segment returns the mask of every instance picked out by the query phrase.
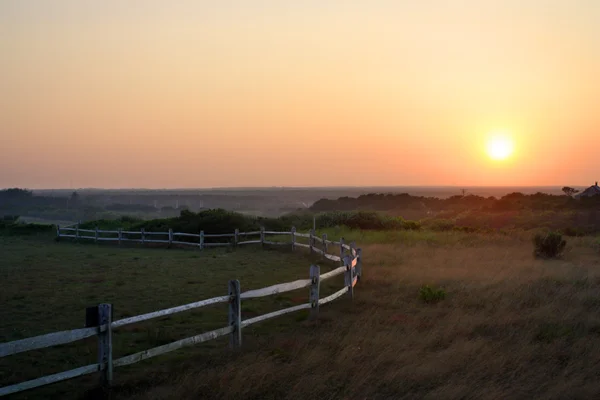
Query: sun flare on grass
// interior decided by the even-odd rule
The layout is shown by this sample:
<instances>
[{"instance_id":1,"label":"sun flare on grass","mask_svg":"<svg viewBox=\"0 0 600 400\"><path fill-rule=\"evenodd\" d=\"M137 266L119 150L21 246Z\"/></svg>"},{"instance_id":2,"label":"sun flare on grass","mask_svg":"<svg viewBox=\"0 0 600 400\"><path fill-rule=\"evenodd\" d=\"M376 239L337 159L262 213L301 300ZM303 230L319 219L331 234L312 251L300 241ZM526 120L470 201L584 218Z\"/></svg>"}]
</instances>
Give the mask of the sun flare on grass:
<instances>
[{"instance_id":1,"label":"sun flare on grass","mask_svg":"<svg viewBox=\"0 0 600 400\"><path fill-rule=\"evenodd\" d=\"M514 151L514 143L512 139L508 133L504 132L491 132L488 139L487 144L487 154L491 159L500 161L508 159L512 155Z\"/></svg>"}]
</instances>

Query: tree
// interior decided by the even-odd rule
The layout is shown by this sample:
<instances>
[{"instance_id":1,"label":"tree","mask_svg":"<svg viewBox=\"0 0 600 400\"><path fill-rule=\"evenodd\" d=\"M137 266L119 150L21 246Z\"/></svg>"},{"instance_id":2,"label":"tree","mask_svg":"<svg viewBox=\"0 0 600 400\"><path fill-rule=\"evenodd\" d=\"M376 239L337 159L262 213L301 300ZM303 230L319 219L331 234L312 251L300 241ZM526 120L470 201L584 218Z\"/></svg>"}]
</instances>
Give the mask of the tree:
<instances>
[{"instance_id":1,"label":"tree","mask_svg":"<svg viewBox=\"0 0 600 400\"><path fill-rule=\"evenodd\" d=\"M562 188L562 190L567 196L571 197L580 191L573 188L565 186L565 187Z\"/></svg>"}]
</instances>

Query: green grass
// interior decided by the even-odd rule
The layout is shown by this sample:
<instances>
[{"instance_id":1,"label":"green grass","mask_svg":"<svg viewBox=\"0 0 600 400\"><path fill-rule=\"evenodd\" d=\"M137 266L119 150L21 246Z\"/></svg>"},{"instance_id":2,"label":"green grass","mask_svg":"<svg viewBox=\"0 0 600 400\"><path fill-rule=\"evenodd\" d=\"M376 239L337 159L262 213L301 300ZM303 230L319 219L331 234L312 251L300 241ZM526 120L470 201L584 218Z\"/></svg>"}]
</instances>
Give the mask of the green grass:
<instances>
[{"instance_id":1,"label":"green grass","mask_svg":"<svg viewBox=\"0 0 600 400\"><path fill-rule=\"evenodd\" d=\"M0 343L52 332L83 327L86 307L105 302L113 304L115 320L226 294L229 279L239 279L243 291L308 277L310 264L318 262L324 272L336 268L335 263L312 260L307 251L292 252L285 249L261 249L257 246L207 251L171 249L120 248L112 245L77 244L73 242L55 242L50 234L31 237L0 236L0 246L3 256L0 260L0 280L4 283L0 295ZM119 357L227 325L227 304L221 304L124 327L114 332L114 357ZM6 385L96 362L96 340L91 338L73 344L19 354L0 359L0 386ZM244 301L241 306L243 319L308 301L308 288L275 296ZM228 346L225 338L154 359L116 372L120 377L127 376L127 370L137 374L150 364L173 365L174 360L209 351L222 352ZM95 385L95 378L83 378L27 393L43 397L49 393L61 393L64 397ZM296 319L306 319L306 311L279 319L276 325L257 324L244 330L244 337L268 334L296 323ZM343 286L341 278L329 281L321 287L325 296Z\"/></svg>"},{"instance_id":2,"label":"green grass","mask_svg":"<svg viewBox=\"0 0 600 400\"><path fill-rule=\"evenodd\" d=\"M597 237L569 238L563 257L556 260L537 259L532 255L531 232L472 234L461 232L396 231L386 232L331 229L326 231L330 240L354 240L363 250L363 278L355 289L355 300L342 299L321 308L318 321L309 323L303 311L258 324L243 330L243 349L237 353L227 351L227 337L115 370L114 399L206 399L406 398L599 398L596 360L600 359L600 258ZM1 278L9 292L2 292L2 336L15 338L83 325L83 307L103 301L114 301L116 318L146 312L226 293L227 279L240 278L243 290L306 277L312 260L306 251L262 251L258 247L216 251L128 248L52 242L50 237L0 238L5 258L0 261ZM133 326L115 332L117 357L225 325L226 305L219 305ZM94 362L97 342L90 340L56 349L35 351L0 360L1 384L30 378ZM98 378L91 376L35 390L15 398L88 398ZM307 290L242 302L245 318L306 301ZM419 295L424 285L445 290L444 300L426 303ZM323 296L334 291L343 284L341 278L323 288Z\"/></svg>"}]
</instances>

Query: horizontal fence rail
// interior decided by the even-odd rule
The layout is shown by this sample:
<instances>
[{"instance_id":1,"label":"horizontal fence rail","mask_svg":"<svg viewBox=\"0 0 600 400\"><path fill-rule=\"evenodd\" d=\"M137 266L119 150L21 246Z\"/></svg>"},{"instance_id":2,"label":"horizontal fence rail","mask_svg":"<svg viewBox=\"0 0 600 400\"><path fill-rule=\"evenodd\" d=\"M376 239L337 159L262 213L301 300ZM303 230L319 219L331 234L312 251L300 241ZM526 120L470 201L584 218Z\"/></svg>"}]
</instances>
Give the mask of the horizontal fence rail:
<instances>
[{"instance_id":1,"label":"horizontal fence rail","mask_svg":"<svg viewBox=\"0 0 600 400\"><path fill-rule=\"evenodd\" d=\"M201 248L209 247L251 244L291 245L293 250L297 247L309 248L312 253L319 254L325 259L343 264L328 272L321 274L319 265L311 265L308 278L241 292L239 281L229 281L229 294L148 313L112 321L112 304L102 304L86 310L86 326L88 315L95 316L88 327L51 333L0 344L0 358L20 353L69 343L96 336L99 342L98 363L89 365L0 388L0 396L11 394L85 375L100 372L102 385L109 387L112 381L114 368L132 364L163 354L228 335L230 336L230 344L234 349L241 346L241 330L251 325L297 311L310 310L310 318L317 318L319 306L329 303L347 294L352 300L355 286L362 274L362 252L353 243L345 245L343 237L339 242L328 241L325 234L320 239L313 230L309 234L299 233L293 227L290 232L270 231L236 232L232 234L196 234L172 231L166 232L126 231L120 229L116 231L83 229L78 226L65 228L57 227L57 237L62 238L89 239L97 241L131 241L145 243L161 243L190 245ZM221 328L112 360L112 331L124 326L220 303L229 303L229 326ZM244 320L241 319L241 300L248 300L296 290L309 287L309 302ZM324 298L319 297L320 282L344 274L344 288ZM291 242L277 242L264 240L266 235L291 235ZM205 243L204 238L234 238L233 242L223 242ZM260 234L260 240L251 240L239 241L237 238ZM328 253L328 244L340 251L340 256ZM174 237L198 239L193 242L175 241ZM167 236L167 240L149 239L145 237L158 235ZM308 244L296 242L297 237L310 239ZM125 235L139 235L141 239L133 239L122 236ZM100 237L99 235L117 235L117 237ZM80 233L93 234L95 236L84 236ZM75 234L66 234L62 231L75 232Z\"/></svg>"}]
</instances>

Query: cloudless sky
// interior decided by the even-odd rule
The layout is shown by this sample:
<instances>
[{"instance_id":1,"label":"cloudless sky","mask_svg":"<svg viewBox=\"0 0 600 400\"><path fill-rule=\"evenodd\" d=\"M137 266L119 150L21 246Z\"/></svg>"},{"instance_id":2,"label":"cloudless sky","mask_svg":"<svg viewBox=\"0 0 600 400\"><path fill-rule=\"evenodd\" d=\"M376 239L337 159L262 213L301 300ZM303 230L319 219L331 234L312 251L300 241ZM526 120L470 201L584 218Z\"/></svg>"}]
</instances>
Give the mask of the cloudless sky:
<instances>
[{"instance_id":1,"label":"cloudless sky","mask_svg":"<svg viewBox=\"0 0 600 400\"><path fill-rule=\"evenodd\" d=\"M273 0L185 1L117 0L0 0L0 187L52 188L57 187L181 187L399 185L588 185L600 179L600 0L388 0L384 1L316 0L293 1ZM512 133L516 153L506 161L492 161L485 152L487 134L499 128Z\"/></svg>"}]
</instances>

